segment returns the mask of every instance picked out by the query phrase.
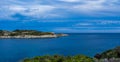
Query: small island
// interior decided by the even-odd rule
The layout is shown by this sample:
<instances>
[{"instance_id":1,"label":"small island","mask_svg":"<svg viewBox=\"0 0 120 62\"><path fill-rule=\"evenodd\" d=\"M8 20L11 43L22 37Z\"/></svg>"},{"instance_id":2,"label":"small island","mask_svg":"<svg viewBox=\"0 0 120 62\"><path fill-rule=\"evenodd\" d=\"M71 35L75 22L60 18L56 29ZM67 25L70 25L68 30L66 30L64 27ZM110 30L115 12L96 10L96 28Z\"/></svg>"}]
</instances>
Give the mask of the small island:
<instances>
[{"instance_id":1,"label":"small island","mask_svg":"<svg viewBox=\"0 0 120 62\"><path fill-rule=\"evenodd\" d=\"M0 38L54 38L62 36L67 36L67 34L56 34L53 32L45 32L33 30L17 30L19 29L13 31L1 30L0 31Z\"/></svg>"}]
</instances>

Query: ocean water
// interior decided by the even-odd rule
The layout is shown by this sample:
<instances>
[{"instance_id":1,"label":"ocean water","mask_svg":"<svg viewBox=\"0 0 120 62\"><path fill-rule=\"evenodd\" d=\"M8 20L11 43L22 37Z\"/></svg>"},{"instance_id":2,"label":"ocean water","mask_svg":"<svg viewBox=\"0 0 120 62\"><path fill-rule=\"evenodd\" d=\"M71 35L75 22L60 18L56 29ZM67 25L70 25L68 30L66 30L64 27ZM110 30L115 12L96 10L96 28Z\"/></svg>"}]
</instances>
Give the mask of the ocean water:
<instances>
[{"instance_id":1,"label":"ocean water","mask_svg":"<svg viewBox=\"0 0 120 62\"><path fill-rule=\"evenodd\" d=\"M43 55L52 55L56 54L68 56L82 54L92 57L96 54L115 47L118 46L120 46L120 33L106 33L108 34L93 33L89 34L87 33L83 34L77 33L75 34L69 34L69 36L56 38L39 39L0 39L0 62L17 62L23 59L29 57L27 58L31 57Z\"/></svg>"}]
</instances>

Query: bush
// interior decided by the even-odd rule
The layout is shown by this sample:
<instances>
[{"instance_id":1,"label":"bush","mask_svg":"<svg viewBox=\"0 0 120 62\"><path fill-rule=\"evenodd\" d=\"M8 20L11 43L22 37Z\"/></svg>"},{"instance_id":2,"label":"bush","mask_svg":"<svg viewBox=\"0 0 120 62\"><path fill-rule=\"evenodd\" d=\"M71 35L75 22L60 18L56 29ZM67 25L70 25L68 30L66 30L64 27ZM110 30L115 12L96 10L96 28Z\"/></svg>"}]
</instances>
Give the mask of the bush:
<instances>
[{"instance_id":1,"label":"bush","mask_svg":"<svg viewBox=\"0 0 120 62\"><path fill-rule=\"evenodd\" d=\"M57 55L51 56L47 55L49 56L39 56L29 59L24 59L23 62L28 62L26 61L33 62L94 62L93 59L83 55L71 56L63 56Z\"/></svg>"}]
</instances>

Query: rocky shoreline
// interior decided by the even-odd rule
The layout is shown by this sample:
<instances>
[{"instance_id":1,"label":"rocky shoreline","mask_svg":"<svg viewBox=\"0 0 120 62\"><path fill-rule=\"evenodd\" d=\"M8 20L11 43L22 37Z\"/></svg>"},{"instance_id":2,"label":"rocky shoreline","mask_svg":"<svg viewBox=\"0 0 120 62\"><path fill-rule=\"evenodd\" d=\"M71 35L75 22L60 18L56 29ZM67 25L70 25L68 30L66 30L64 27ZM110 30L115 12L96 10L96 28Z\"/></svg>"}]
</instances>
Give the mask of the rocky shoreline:
<instances>
[{"instance_id":1,"label":"rocky shoreline","mask_svg":"<svg viewBox=\"0 0 120 62\"><path fill-rule=\"evenodd\" d=\"M34 35L27 35L21 36L23 35L15 36L0 36L0 38L4 39L11 38L55 38L63 36L69 36L66 34L57 35L59 34L53 34L55 35L38 35L40 36L36 35L38 36Z\"/></svg>"},{"instance_id":2,"label":"rocky shoreline","mask_svg":"<svg viewBox=\"0 0 120 62\"><path fill-rule=\"evenodd\" d=\"M58 36L54 35L42 35L38 36L32 35L26 35L24 36L0 36L0 38L56 38Z\"/></svg>"}]
</instances>

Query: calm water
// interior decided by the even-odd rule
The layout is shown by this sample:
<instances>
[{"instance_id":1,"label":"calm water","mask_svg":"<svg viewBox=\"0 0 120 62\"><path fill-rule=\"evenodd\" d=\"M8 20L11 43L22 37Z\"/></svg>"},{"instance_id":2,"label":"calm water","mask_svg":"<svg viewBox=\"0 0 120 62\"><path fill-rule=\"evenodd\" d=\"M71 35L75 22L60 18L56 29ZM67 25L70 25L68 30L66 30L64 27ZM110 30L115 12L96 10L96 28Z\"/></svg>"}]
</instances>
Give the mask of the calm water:
<instances>
[{"instance_id":1,"label":"calm water","mask_svg":"<svg viewBox=\"0 0 120 62\"><path fill-rule=\"evenodd\" d=\"M45 55L49 54L53 55L53 54L70 55L83 54L89 56L93 56L97 53L102 52L109 49L113 48L120 45L120 34L70 34L69 36L65 37L56 38L48 39L0 39L0 62L17 62L22 59L28 57L32 57L41 55Z\"/></svg>"}]
</instances>

